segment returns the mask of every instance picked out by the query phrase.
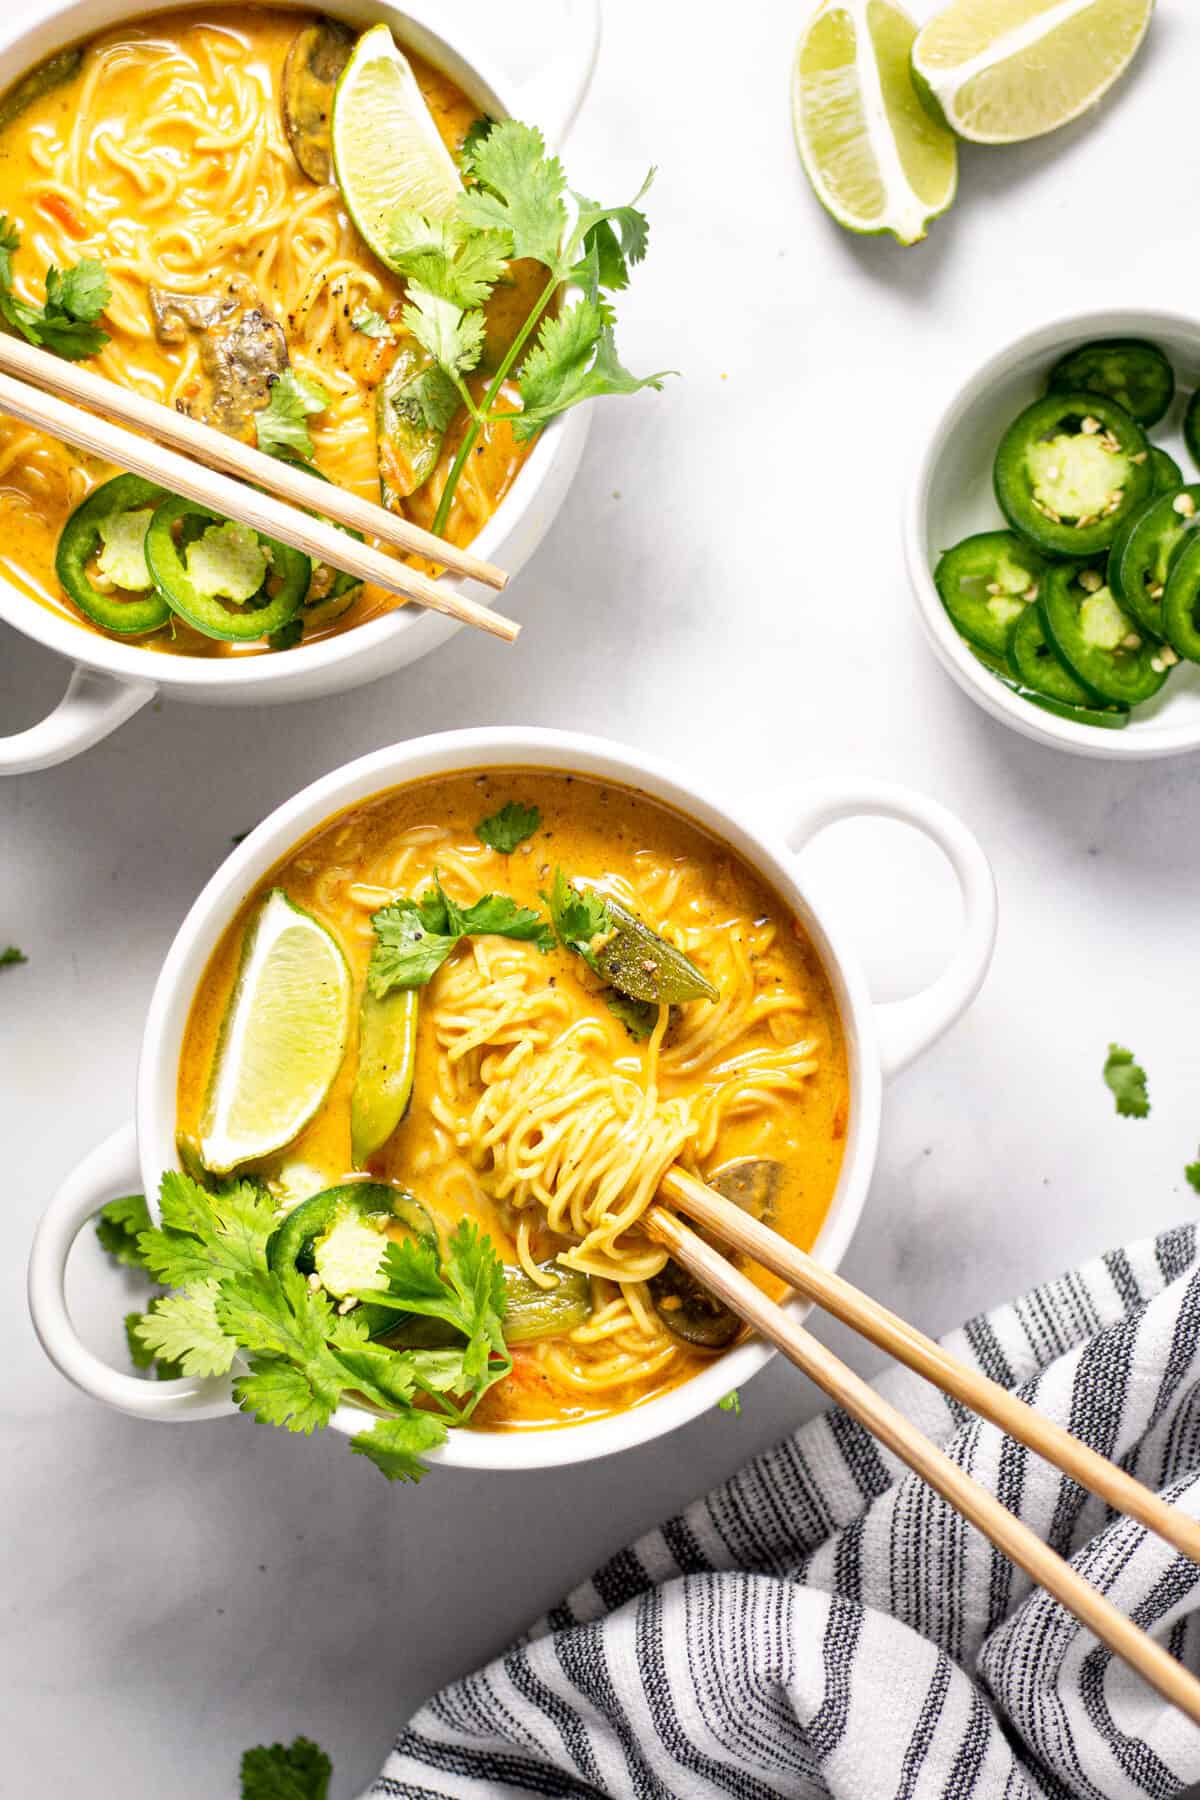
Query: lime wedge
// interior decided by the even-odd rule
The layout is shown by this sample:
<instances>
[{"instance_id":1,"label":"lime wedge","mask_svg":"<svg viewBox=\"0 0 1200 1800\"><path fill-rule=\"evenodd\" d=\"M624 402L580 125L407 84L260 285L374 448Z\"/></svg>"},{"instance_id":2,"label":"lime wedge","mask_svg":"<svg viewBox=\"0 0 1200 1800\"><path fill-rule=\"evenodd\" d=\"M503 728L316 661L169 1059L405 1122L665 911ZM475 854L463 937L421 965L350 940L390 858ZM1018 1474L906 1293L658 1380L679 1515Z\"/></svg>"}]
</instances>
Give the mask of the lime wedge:
<instances>
[{"instance_id":1,"label":"lime wedge","mask_svg":"<svg viewBox=\"0 0 1200 1800\"><path fill-rule=\"evenodd\" d=\"M914 90L909 63L916 26L892 0L824 0L809 22L797 49L793 78L793 118L799 154L819 200L840 224L858 233L891 232L904 244L924 238L927 221L945 211L955 197L958 154L953 136L930 115Z\"/></svg>"},{"instance_id":2,"label":"lime wedge","mask_svg":"<svg viewBox=\"0 0 1200 1800\"><path fill-rule=\"evenodd\" d=\"M1129 65L1144 40L1155 0L952 0L920 30L912 54L914 80L926 104L960 136L980 143L1007 144L1039 136L1071 121L1100 100Z\"/></svg>"},{"instance_id":3,"label":"lime wedge","mask_svg":"<svg viewBox=\"0 0 1200 1800\"><path fill-rule=\"evenodd\" d=\"M387 261L386 219L393 209L404 206L438 218L453 212L462 187L456 163L444 144L409 63L396 46L388 26L379 23L360 36L334 93L331 137L334 172L352 222L375 255Z\"/></svg>"},{"instance_id":4,"label":"lime wedge","mask_svg":"<svg viewBox=\"0 0 1200 1800\"><path fill-rule=\"evenodd\" d=\"M283 1148L309 1123L329 1092L344 1057L347 1042L351 980L344 954L327 929L277 889L270 894L248 929L237 981L226 1013L201 1128L201 1157L207 1169L220 1174Z\"/></svg>"}]
</instances>

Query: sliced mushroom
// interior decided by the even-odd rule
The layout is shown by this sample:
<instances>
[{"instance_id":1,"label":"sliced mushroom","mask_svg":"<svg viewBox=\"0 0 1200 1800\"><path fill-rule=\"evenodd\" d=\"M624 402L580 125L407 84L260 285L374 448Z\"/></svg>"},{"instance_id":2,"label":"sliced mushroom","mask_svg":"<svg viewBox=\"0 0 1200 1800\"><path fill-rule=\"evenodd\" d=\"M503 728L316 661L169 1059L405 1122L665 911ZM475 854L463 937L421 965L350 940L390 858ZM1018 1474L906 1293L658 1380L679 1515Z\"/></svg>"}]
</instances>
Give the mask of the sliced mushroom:
<instances>
[{"instance_id":1,"label":"sliced mushroom","mask_svg":"<svg viewBox=\"0 0 1200 1800\"><path fill-rule=\"evenodd\" d=\"M303 27L292 41L284 66L281 90L282 123L291 149L303 173L320 186L332 181L331 119L334 89L349 59L355 40L354 32L340 22L323 17Z\"/></svg>"},{"instance_id":2,"label":"sliced mushroom","mask_svg":"<svg viewBox=\"0 0 1200 1800\"><path fill-rule=\"evenodd\" d=\"M742 1326L738 1316L680 1265L670 1261L648 1284L657 1315L671 1333L693 1347L711 1350L723 1349L736 1337ZM782 1164L769 1158L744 1158L731 1163L710 1179L707 1185L763 1223L770 1223L774 1216L785 1171Z\"/></svg>"},{"instance_id":3,"label":"sliced mushroom","mask_svg":"<svg viewBox=\"0 0 1200 1800\"><path fill-rule=\"evenodd\" d=\"M180 404L180 409L238 437L246 433L256 413L268 404L272 384L289 366L287 342L282 327L248 287L232 284L218 294L183 294L151 287L149 297L158 337L163 343L178 344L197 339L204 378L202 393L194 400Z\"/></svg>"},{"instance_id":4,"label":"sliced mushroom","mask_svg":"<svg viewBox=\"0 0 1200 1800\"><path fill-rule=\"evenodd\" d=\"M783 1165L774 1159L747 1157L731 1163L718 1173L708 1179L708 1185L762 1223L771 1224L774 1219L785 1172Z\"/></svg>"}]
</instances>

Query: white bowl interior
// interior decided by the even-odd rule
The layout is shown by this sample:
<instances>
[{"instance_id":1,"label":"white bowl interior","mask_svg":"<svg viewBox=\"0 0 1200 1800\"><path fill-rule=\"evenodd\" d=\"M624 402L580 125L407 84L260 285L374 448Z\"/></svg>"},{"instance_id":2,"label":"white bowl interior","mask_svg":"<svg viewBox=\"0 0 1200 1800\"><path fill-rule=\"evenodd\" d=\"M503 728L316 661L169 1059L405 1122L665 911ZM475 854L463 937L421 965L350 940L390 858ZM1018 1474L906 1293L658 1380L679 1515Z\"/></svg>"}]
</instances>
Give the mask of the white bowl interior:
<instances>
[{"instance_id":1,"label":"white bowl interior","mask_svg":"<svg viewBox=\"0 0 1200 1800\"><path fill-rule=\"evenodd\" d=\"M1007 691L970 653L944 611L930 573L942 553L970 534L1006 526L993 491L993 466L998 443L1013 418L1045 390L1046 375L1058 357L1089 340L1123 335L1151 339L1165 351L1175 368L1178 389L1169 415L1148 434L1177 460L1186 479L1199 478L1183 445L1180 426L1190 391L1200 384L1200 324L1174 314L1127 311L1089 314L1048 326L1022 339L992 359L962 389L937 427L919 479L909 523L910 572L922 621L940 659L961 686L994 716L1032 736L1090 756L1118 758L1152 757L1200 747L1200 666L1182 665L1153 700L1136 709L1122 732L1091 728L1060 719Z\"/></svg>"},{"instance_id":2,"label":"white bowl interior","mask_svg":"<svg viewBox=\"0 0 1200 1800\"><path fill-rule=\"evenodd\" d=\"M176 1080L182 1041L193 997L219 939L243 900L299 840L341 810L407 782L473 769L516 766L568 771L622 783L676 808L730 844L794 908L831 979L847 1042L851 1098L848 1134L839 1182L815 1250L825 1266L836 1267L849 1245L867 1192L877 1147L882 1084L871 1003L857 961L799 885L797 858L784 843L741 821L726 805L684 784L661 766L600 740L542 731L478 730L444 734L376 752L315 783L260 824L215 873L184 921L163 966L151 1002L139 1066L137 1124L143 1180L152 1204L163 1172L176 1167ZM732 1351L677 1389L613 1417L570 1427L506 1432L457 1431L430 1460L466 1468L521 1469L576 1463L624 1449L666 1433L715 1405L726 1392L748 1380L775 1353L759 1342ZM332 1423L350 1435L363 1428L363 1413L343 1406ZM798 1320L811 1309L797 1300L789 1309Z\"/></svg>"},{"instance_id":3,"label":"white bowl interior","mask_svg":"<svg viewBox=\"0 0 1200 1800\"><path fill-rule=\"evenodd\" d=\"M412 605L283 655L211 659L174 656L101 636L64 613L54 612L0 577L0 616L27 636L77 662L171 690L181 698L267 702L344 684L336 673L355 663L363 672L346 675L345 685L373 678L429 652L460 628L454 621ZM578 462L588 425L586 407L552 422L535 444L507 495L470 547L485 560L499 560L512 574L533 550L554 514ZM54 51L151 13L190 9L195 0L77 0L27 24L0 27L0 91ZM385 0L332 0L325 10L360 26L386 21L400 42L446 73L486 114L509 117L511 83L467 56L463 49ZM486 605L497 597L478 583L444 575L443 584Z\"/></svg>"}]
</instances>

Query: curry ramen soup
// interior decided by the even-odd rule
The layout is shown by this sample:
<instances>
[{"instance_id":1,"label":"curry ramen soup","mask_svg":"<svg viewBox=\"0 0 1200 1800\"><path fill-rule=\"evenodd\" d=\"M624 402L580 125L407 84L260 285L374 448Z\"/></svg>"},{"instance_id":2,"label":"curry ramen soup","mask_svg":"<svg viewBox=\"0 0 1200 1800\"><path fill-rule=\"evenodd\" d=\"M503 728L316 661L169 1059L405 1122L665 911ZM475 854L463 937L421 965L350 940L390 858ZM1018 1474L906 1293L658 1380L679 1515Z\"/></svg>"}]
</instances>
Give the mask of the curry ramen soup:
<instances>
[{"instance_id":1,"label":"curry ramen soup","mask_svg":"<svg viewBox=\"0 0 1200 1800\"><path fill-rule=\"evenodd\" d=\"M356 1171L351 1146L351 1104L359 1074L356 1031L324 1104L284 1152L256 1165L283 1209L356 1173L402 1186L429 1213L442 1240L464 1218L477 1222L510 1268L545 1286L566 1275L586 1298L565 1330L511 1345L513 1372L487 1395L473 1422L492 1428L567 1424L627 1409L689 1378L713 1356L685 1331L693 1298L637 1223L673 1162L710 1179L744 1158L778 1163L767 1216L795 1244L812 1246L835 1192L848 1124L845 1042L827 976L792 910L726 845L683 816L633 791L581 778L519 769L437 779L400 788L341 815L307 839L259 885L222 938L196 995L184 1039L178 1085L180 1143L198 1144L245 943L270 894L278 890L322 924L341 947L352 973L351 1016L357 1020L375 937L372 916L398 899L419 899L436 880L460 908L498 893L544 915L557 873L652 928L709 982L717 997L633 1011L576 950L493 935L464 935L418 997L413 1090L407 1111L387 1142ZM507 855L481 843L475 827L511 801L538 811L537 829ZM773 1278L751 1270L773 1294Z\"/></svg>"},{"instance_id":2,"label":"curry ramen soup","mask_svg":"<svg viewBox=\"0 0 1200 1800\"><path fill-rule=\"evenodd\" d=\"M386 503L428 528L469 417L460 406L418 486L392 467L380 400L416 361L401 332L368 336L353 320L399 321L405 285L373 257L350 221L326 158L322 182L307 176L294 155L281 107L288 53L316 15L287 10L216 6L122 24L43 66L0 101L0 196L21 241L13 257L15 294L40 305L47 271L94 257L112 284L102 323L111 340L88 363L101 375L253 442L255 417L283 371L320 385L329 403L309 424L319 473L364 498ZM0 571L25 593L94 630L98 625L72 604L56 571L56 546L73 509L117 471L16 421L0 417ZM484 426L455 491L444 535L462 546L476 535L509 490L526 453L504 421ZM515 263L488 303L484 356L467 383L477 401L540 285L540 273ZM314 583L304 615L306 642L364 621L395 603L376 588L322 596ZM439 134L456 154L478 110L446 77L414 56L412 67ZM175 613L138 641L150 649L213 657L264 651L263 638L232 642L205 635Z\"/></svg>"}]
</instances>

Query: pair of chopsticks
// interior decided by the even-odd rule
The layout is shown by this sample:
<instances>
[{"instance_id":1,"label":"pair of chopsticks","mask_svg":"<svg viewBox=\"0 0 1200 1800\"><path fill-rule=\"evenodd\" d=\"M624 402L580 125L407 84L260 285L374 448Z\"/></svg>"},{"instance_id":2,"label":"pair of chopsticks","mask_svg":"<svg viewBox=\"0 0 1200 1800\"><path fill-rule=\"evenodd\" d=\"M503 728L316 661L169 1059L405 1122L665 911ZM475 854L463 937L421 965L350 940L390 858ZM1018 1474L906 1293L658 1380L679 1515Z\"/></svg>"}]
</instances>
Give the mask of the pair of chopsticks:
<instances>
[{"instance_id":1,"label":"pair of chopsticks","mask_svg":"<svg viewBox=\"0 0 1200 1800\"><path fill-rule=\"evenodd\" d=\"M0 334L0 411L164 487L367 582L511 643L520 630L518 624L324 522L327 518L501 592L509 579L504 571L395 514L117 384L12 336ZM111 417L94 417L84 406Z\"/></svg>"},{"instance_id":2,"label":"pair of chopsticks","mask_svg":"<svg viewBox=\"0 0 1200 1800\"><path fill-rule=\"evenodd\" d=\"M719 1252L661 1205L653 1206L643 1221L647 1233L858 1421L1167 1700L1200 1724L1200 1681L1140 1629L866 1383L792 1319ZM1136 1519L1195 1562L1200 1562L1200 1525L1005 1389L958 1361L930 1339L694 1177L675 1167L665 1177L659 1192L682 1211L899 1360L1039 1454L1118 1511Z\"/></svg>"}]
</instances>

